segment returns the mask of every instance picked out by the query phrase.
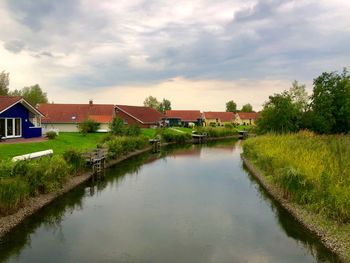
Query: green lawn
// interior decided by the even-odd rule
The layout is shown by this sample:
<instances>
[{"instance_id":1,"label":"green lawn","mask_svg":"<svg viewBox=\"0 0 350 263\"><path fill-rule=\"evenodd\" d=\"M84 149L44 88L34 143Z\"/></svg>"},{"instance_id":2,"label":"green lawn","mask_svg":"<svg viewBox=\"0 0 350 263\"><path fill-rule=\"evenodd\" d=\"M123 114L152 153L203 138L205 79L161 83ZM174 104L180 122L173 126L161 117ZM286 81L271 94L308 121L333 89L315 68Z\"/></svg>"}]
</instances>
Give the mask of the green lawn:
<instances>
[{"instance_id":1,"label":"green lawn","mask_svg":"<svg viewBox=\"0 0 350 263\"><path fill-rule=\"evenodd\" d=\"M55 154L59 154L63 153L66 149L71 148L82 149L96 147L96 145L104 134L100 133L88 134L84 136L79 133L65 133L61 132L59 136L56 139L43 142L28 143L16 144L0 144L0 160L15 157L13 156L21 155L44 150L53 149Z\"/></svg>"},{"instance_id":2,"label":"green lawn","mask_svg":"<svg viewBox=\"0 0 350 263\"><path fill-rule=\"evenodd\" d=\"M148 128L142 128L141 131L142 135L144 135L149 138L154 138L156 136L157 130L158 129Z\"/></svg>"},{"instance_id":3,"label":"green lawn","mask_svg":"<svg viewBox=\"0 0 350 263\"><path fill-rule=\"evenodd\" d=\"M185 132L189 134L192 134L193 129L192 128L180 127L171 127L174 129Z\"/></svg>"}]
</instances>

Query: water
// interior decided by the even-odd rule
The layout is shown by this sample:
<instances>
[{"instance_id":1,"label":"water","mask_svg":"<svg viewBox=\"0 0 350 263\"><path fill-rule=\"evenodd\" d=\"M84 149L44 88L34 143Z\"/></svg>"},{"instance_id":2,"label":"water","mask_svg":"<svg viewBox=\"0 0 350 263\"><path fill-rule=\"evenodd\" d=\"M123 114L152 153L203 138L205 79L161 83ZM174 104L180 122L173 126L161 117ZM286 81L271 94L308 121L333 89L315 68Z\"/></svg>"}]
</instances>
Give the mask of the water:
<instances>
[{"instance_id":1,"label":"water","mask_svg":"<svg viewBox=\"0 0 350 263\"><path fill-rule=\"evenodd\" d=\"M0 245L0 261L9 262L299 262L338 262L337 257L323 247L316 238L294 220L282 209L262 190L254 179L244 168L240 159L241 148L239 142L228 141L216 143L206 146L190 145L180 148L171 147L164 149L160 156L148 154L144 154L124 162L116 167L107 171L105 180L91 182L65 195L27 220L2 239Z\"/></svg>"}]
</instances>

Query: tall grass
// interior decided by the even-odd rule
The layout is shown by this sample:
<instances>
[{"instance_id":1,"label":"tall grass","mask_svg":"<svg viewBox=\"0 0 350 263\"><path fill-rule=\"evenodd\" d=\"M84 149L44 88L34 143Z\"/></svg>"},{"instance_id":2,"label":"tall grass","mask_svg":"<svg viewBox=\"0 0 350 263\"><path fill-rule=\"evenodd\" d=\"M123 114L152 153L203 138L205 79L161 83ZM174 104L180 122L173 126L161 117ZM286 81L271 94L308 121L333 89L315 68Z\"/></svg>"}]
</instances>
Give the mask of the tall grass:
<instances>
[{"instance_id":1,"label":"tall grass","mask_svg":"<svg viewBox=\"0 0 350 263\"><path fill-rule=\"evenodd\" d=\"M339 222L350 222L350 136L344 135L321 136L308 132L304 131L296 134L278 135L271 134L249 139L243 143L244 156L255 163L265 174L269 179L283 190L285 197L292 201L305 206L315 212L320 213Z\"/></svg>"},{"instance_id":2,"label":"tall grass","mask_svg":"<svg viewBox=\"0 0 350 263\"><path fill-rule=\"evenodd\" d=\"M205 133L209 136L207 137L215 138L220 137L224 137L236 135L238 134L237 130L232 127L228 128L229 127L197 127L196 129L196 133L199 134L203 134Z\"/></svg>"}]
</instances>

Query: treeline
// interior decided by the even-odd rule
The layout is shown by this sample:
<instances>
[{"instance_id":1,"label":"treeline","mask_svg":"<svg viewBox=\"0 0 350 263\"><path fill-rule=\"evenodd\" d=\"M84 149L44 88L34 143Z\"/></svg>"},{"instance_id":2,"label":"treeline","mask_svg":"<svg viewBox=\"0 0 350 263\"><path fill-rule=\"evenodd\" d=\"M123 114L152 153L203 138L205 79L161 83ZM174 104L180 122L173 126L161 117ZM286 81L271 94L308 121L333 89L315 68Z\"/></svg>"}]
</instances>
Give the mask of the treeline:
<instances>
[{"instance_id":1,"label":"treeline","mask_svg":"<svg viewBox=\"0 0 350 263\"><path fill-rule=\"evenodd\" d=\"M9 85L10 81L9 74L4 71L0 72L0 96L21 96L27 101L33 105L36 106L37 104L44 103L48 103L47 93L43 92L40 86L37 84L20 89L16 89L12 91L9 90Z\"/></svg>"},{"instance_id":2,"label":"treeline","mask_svg":"<svg viewBox=\"0 0 350 263\"><path fill-rule=\"evenodd\" d=\"M345 68L341 73L337 72L325 72L313 80L313 93L309 97L305 89L305 85L299 85L297 81L293 82L292 87L287 91L270 96L268 101L264 104L263 109L257 121L257 128L260 133L265 133L269 132L282 133L295 132L305 129L311 130L320 134L331 134L348 133L350 130L350 75Z\"/></svg>"}]
</instances>

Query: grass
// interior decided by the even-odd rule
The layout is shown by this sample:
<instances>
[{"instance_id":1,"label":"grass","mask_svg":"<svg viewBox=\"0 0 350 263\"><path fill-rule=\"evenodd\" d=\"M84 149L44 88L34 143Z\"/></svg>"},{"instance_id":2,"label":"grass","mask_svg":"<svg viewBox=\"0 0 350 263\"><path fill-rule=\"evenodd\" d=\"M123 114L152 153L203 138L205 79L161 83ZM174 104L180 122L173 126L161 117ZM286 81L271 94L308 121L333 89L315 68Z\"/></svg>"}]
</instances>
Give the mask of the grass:
<instances>
[{"instance_id":1,"label":"grass","mask_svg":"<svg viewBox=\"0 0 350 263\"><path fill-rule=\"evenodd\" d=\"M291 201L300 205L308 210L322 215L339 223L350 223L350 136L346 135L318 136L310 132L301 132L296 134L278 135L265 135L247 140L244 144L244 156L253 162L259 169L263 171L269 181L280 187L284 192L285 197Z\"/></svg>"},{"instance_id":2,"label":"grass","mask_svg":"<svg viewBox=\"0 0 350 263\"><path fill-rule=\"evenodd\" d=\"M154 138L156 136L158 129L148 128L141 128L141 134L147 137L148 138Z\"/></svg>"},{"instance_id":3,"label":"grass","mask_svg":"<svg viewBox=\"0 0 350 263\"><path fill-rule=\"evenodd\" d=\"M80 149L91 148L95 148L100 139L104 136L104 134L98 133L90 133L85 136L79 133L67 133L61 132L59 136L55 138L57 139L41 142L30 143L12 144L0 144L0 160L12 158L12 157L16 156L30 153L49 149L53 149L55 154L62 154L66 150L70 148Z\"/></svg>"},{"instance_id":4,"label":"grass","mask_svg":"<svg viewBox=\"0 0 350 263\"><path fill-rule=\"evenodd\" d=\"M174 127L172 128L189 134L192 134L193 129L192 128L180 127Z\"/></svg>"}]
</instances>

